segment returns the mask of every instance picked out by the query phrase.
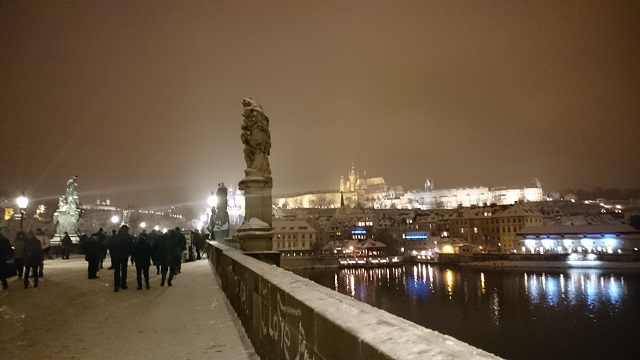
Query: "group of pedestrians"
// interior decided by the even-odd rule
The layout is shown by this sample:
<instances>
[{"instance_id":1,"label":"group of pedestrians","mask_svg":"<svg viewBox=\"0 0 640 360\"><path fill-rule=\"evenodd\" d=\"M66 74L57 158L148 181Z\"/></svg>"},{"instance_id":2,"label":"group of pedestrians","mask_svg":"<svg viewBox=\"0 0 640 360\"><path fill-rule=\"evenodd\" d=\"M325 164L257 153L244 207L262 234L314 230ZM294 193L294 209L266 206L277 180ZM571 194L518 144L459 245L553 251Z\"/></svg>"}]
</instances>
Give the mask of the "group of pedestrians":
<instances>
[{"instance_id":1,"label":"group of pedestrians","mask_svg":"<svg viewBox=\"0 0 640 360\"><path fill-rule=\"evenodd\" d=\"M97 274L100 268L102 268L102 263L107 251L107 238L102 228L100 228L97 232L92 234L90 237L83 236L80 242L83 251L85 255L85 259L88 263L88 279L97 279L99 278Z\"/></svg>"},{"instance_id":2,"label":"group of pedestrians","mask_svg":"<svg viewBox=\"0 0 640 360\"><path fill-rule=\"evenodd\" d=\"M136 268L137 289L142 290L144 281L145 289L150 289L149 269L152 264L156 267L157 275L161 275L160 286L172 286L174 277L181 272L182 253L186 248L186 239L179 227L161 233L155 230L148 234L144 231L135 237L131 235L127 225L122 225L116 233L115 229L109 238L101 228L90 236L84 235L80 236L80 247L88 264L87 273L88 279L99 279L98 271L103 268L103 263L108 251L111 259L111 268L114 272L114 293L128 288L127 279L127 272L129 257ZM0 265L4 264L12 259L16 266L18 278L24 278L24 287L29 288L29 277L33 276L33 286L38 287L39 278L43 276L43 263L49 246L49 242L44 243L38 239L38 234L29 231L25 232L20 231L17 236L12 247L10 241L0 234ZM70 235L66 232L62 240L63 250L62 259L69 259L72 243ZM0 278L4 290L8 288L6 266L0 266Z\"/></svg>"},{"instance_id":3,"label":"group of pedestrians","mask_svg":"<svg viewBox=\"0 0 640 360\"><path fill-rule=\"evenodd\" d=\"M33 287L38 287L39 278L43 276L43 266L45 254L45 249L49 248L48 243L44 243L38 237L41 231L39 228L35 234L33 231L21 231L17 233L13 248L8 238L0 234L0 279L3 289L8 289L6 261L13 259L18 277L23 279L24 287L26 290L31 284L29 279L33 276Z\"/></svg>"},{"instance_id":4,"label":"group of pedestrians","mask_svg":"<svg viewBox=\"0 0 640 360\"><path fill-rule=\"evenodd\" d=\"M143 278L146 289L150 289L149 276L149 269L152 263L157 267L157 274L161 275L160 287L166 285L171 286L175 275L180 272L182 253L186 246L186 240L179 227L160 234L154 230L149 235L144 231L135 238L130 235L128 226L124 225L107 242L107 246L111 259L114 275L114 292L128 288L127 279L127 271L129 256L136 267L136 273L137 289L141 291Z\"/></svg>"}]
</instances>

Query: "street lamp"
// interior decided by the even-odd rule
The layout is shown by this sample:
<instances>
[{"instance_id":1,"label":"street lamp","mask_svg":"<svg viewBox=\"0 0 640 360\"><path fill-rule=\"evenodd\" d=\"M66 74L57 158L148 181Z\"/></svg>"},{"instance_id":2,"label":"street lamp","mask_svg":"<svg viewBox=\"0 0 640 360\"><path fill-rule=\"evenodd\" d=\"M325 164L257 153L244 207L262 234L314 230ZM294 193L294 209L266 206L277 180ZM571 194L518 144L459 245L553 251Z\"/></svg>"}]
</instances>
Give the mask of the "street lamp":
<instances>
[{"instance_id":1,"label":"street lamp","mask_svg":"<svg viewBox=\"0 0 640 360\"><path fill-rule=\"evenodd\" d=\"M22 232L23 228L23 221L25 214L25 210L28 204L29 200L28 198L24 196L24 192L21 196L16 199L16 202L20 210L20 229Z\"/></svg>"},{"instance_id":2,"label":"street lamp","mask_svg":"<svg viewBox=\"0 0 640 360\"><path fill-rule=\"evenodd\" d=\"M215 197L213 190L210 196L207 200L209 207L213 207L217 205L218 200L216 196Z\"/></svg>"},{"instance_id":3,"label":"street lamp","mask_svg":"<svg viewBox=\"0 0 640 360\"><path fill-rule=\"evenodd\" d=\"M111 217L111 222L113 223L114 227L115 228L118 221L119 221L119 217L115 215Z\"/></svg>"},{"instance_id":4,"label":"street lamp","mask_svg":"<svg viewBox=\"0 0 640 360\"><path fill-rule=\"evenodd\" d=\"M146 223L145 222L141 222L140 225L141 228L144 229L146 228Z\"/></svg>"}]
</instances>

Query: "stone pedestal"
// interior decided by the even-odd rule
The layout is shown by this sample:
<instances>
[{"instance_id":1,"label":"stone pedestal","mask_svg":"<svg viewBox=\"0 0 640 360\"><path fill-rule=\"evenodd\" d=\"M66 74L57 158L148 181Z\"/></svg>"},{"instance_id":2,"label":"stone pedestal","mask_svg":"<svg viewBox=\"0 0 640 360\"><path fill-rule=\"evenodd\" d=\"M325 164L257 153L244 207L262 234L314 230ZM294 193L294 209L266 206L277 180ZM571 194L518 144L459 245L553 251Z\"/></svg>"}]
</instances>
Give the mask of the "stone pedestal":
<instances>
[{"instance_id":1,"label":"stone pedestal","mask_svg":"<svg viewBox=\"0 0 640 360\"><path fill-rule=\"evenodd\" d=\"M61 246L62 244L62 239L65 235L55 234L53 238L49 241L52 246ZM73 244L79 244L79 236L76 234L71 234L69 235L71 239Z\"/></svg>"},{"instance_id":2,"label":"stone pedestal","mask_svg":"<svg viewBox=\"0 0 640 360\"><path fill-rule=\"evenodd\" d=\"M242 250L246 252L265 251L271 251L273 234L272 229L272 178L267 174L248 171L244 173L248 176L239 182L239 189L244 191L245 203L245 222L236 229L235 241L240 244Z\"/></svg>"},{"instance_id":3,"label":"stone pedestal","mask_svg":"<svg viewBox=\"0 0 640 360\"><path fill-rule=\"evenodd\" d=\"M272 251L272 244L273 232L270 225L254 217L246 221L236 229L235 241L240 244L241 249L246 252L268 251Z\"/></svg>"},{"instance_id":4,"label":"stone pedestal","mask_svg":"<svg viewBox=\"0 0 640 360\"><path fill-rule=\"evenodd\" d=\"M245 199L245 219L257 218L268 224L270 229L272 222L272 180L271 176L258 173L246 172L247 176L239 182L239 189L243 190Z\"/></svg>"}]
</instances>

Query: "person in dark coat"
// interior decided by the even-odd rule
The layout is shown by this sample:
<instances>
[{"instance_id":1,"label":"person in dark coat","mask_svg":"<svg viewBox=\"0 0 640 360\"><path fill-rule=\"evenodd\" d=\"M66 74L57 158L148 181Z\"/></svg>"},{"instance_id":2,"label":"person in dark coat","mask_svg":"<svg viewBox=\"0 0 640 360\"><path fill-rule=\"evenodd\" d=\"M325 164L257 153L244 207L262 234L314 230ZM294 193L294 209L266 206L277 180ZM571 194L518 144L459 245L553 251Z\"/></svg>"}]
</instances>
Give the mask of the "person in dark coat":
<instances>
[{"instance_id":1,"label":"person in dark coat","mask_svg":"<svg viewBox=\"0 0 640 360\"><path fill-rule=\"evenodd\" d=\"M34 236L41 244L43 251L43 261L39 265L39 278L44 276L43 272L44 266L44 257L51 258L50 252L51 252L50 240L48 236L38 227Z\"/></svg>"},{"instance_id":2,"label":"person in dark coat","mask_svg":"<svg viewBox=\"0 0 640 360\"><path fill-rule=\"evenodd\" d=\"M86 240L85 249L85 259L88 263L88 279L98 279L97 272L99 271L100 257L101 257L99 244L97 236L94 234Z\"/></svg>"},{"instance_id":3,"label":"person in dark coat","mask_svg":"<svg viewBox=\"0 0 640 360\"><path fill-rule=\"evenodd\" d=\"M176 255L180 250L176 234L174 230L168 230L162 237L157 240L161 241L158 250L157 259L159 260L161 268L161 286L164 286L166 280L168 286L172 286L172 281L176 272ZM170 273L167 279L167 271Z\"/></svg>"},{"instance_id":4,"label":"person in dark coat","mask_svg":"<svg viewBox=\"0 0 640 360\"><path fill-rule=\"evenodd\" d=\"M103 269L103 264L105 257L106 259L107 251L107 238L105 233L104 232L103 228L99 228L99 230L91 236L95 235L97 237L98 249L100 257L99 265L100 269Z\"/></svg>"},{"instance_id":5,"label":"person in dark coat","mask_svg":"<svg viewBox=\"0 0 640 360\"><path fill-rule=\"evenodd\" d=\"M70 254L73 244L72 240L69 235L68 232L64 232L64 236L61 242L63 249L62 259L69 259Z\"/></svg>"},{"instance_id":6,"label":"person in dark coat","mask_svg":"<svg viewBox=\"0 0 640 360\"><path fill-rule=\"evenodd\" d=\"M142 289L142 275L144 275L146 289L150 289L149 278L149 267L151 263L151 258L152 250L147 240L146 234L142 233L138 238L138 240L134 246L133 253L132 257L135 263L136 269L137 289L140 290Z\"/></svg>"},{"instance_id":7,"label":"person in dark coat","mask_svg":"<svg viewBox=\"0 0 640 360\"><path fill-rule=\"evenodd\" d=\"M29 286L29 276L31 271L33 271L34 283L34 287L38 287L39 278L39 274L38 270L40 265L44 260L44 255L41 242L36 238L33 232L28 232L25 238L24 251L24 263L25 267L24 280L24 287L26 290Z\"/></svg>"},{"instance_id":8,"label":"person in dark coat","mask_svg":"<svg viewBox=\"0 0 640 360\"><path fill-rule=\"evenodd\" d=\"M184 234L182 234L180 227L176 227L175 229L176 239L180 250L177 252L176 257L175 264L176 262L176 273L181 273L181 262L182 264L183 253L186 249L186 238Z\"/></svg>"},{"instance_id":9,"label":"person in dark coat","mask_svg":"<svg viewBox=\"0 0 640 360\"><path fill-rule=\"evenodd\" d=\"M203 229L201 231L195 234L193 241L193 246L195 249L197 254L196 259L196 260L200 260L201 258L201 253L203 249L206 237L206 236Z\"/></svg>"},{"instance_id":10,"label":"person in dark coat","mask_svg":"<svg viewBox=\"0 0 640 360\"><path fill-rule=\"evenodd\" d=\"M117 234L115 229L114 229L109 237L106 242L106 245L107 249L109 252L110 254L110 248L111 244L115 238ZM110 267L107 269L113 269L113 262ZM105 259L106 257L106 252L105 254Z\"/></svg>"},{"instance_id":11,"label":"person in dark coat","mask_svg":"<svg viewBox=\"0 0 640 360\"><path fill-rule=\"evenodd\" d=\"M110 251L112 265L114 269L114 292L116 292L120 289L127 289L127 271L128 259L132 252L133 248L133 238L129 233L129 227L126 225L122 225L115 236L110 241L109 253Z\"/></svg>"},{"instance_id":12,"label":"person in dark coat","mask_svg":"<svg viewBox=\"0 0 640 360\"><path fill-rule=\"evenodd\" d=\"M154 229L149 234L147 238L152 250L152 258L153 264L156 268L158 276L160 273L160 262L158 259L159 247L162 242L161 239L162 235L160 234Z\"/></svg>"},{"instance_id":13,"label":"person in dark coat","mask_svg":"<svg viewBox=\"0 0 640 360\"><path fill-rule=\"evenodd\" d=\"M3 289L8 289L7 276L7 260L14 258L14 252L10 244L10 241L4 235L0 234L0 280Z\"/></svg>"},{"instance_id":14,"label":"person in dark coat","mask_svg":"<svg viewBox=\"0 0 640 360\"><path fill-rule=\"evenodd\" d=\"M14 242L14 263L16 267L17 274L19 279L23 278L24 266L24 259L25 233L21 231L17 235Z\"/></svg>"}]
</instances>

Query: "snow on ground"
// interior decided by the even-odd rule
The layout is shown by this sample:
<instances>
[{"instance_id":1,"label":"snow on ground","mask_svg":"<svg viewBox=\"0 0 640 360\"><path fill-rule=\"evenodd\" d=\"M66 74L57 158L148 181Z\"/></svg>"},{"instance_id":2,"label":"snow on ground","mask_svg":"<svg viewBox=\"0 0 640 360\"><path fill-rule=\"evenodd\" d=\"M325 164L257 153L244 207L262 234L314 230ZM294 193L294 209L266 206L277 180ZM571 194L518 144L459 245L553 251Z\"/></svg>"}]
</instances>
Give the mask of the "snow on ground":
<instances>
[{"instance_id":1,"label":"snow on ground","mask_svg":"<svg viewBox=\"0 0 640 360\"><path fill-rule=\"evenodd\" d=\"M172 287L160 287L160 275L156 275L155 267L150 267L151 289L136 290L135 265L128 268L128 289L113 292L113 271L105 268L111 264L108 258L99 274L100 279L87 280L87 264L82 256L77 255L68 260L45 260L44 273L38 288L23 289L23 280L13 277L9 279L9 289L0 291L0 353L3 359L144 359L219 359L223 360L258 359L238 319L221 289L206 259L182 264L182 272L174 279Z\"/></svg>"}]
</instances>

